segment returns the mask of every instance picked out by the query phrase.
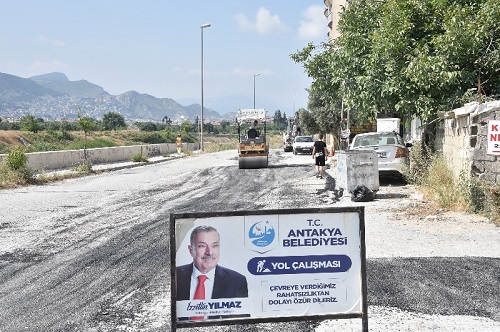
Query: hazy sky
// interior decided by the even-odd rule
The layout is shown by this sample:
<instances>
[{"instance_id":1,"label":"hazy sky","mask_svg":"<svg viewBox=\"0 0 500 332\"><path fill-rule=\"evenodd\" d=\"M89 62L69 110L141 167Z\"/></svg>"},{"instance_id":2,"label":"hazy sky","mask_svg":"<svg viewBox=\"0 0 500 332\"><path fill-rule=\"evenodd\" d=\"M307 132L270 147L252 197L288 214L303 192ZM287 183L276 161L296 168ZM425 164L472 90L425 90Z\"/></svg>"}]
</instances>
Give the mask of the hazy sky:
<instances>
[{"instance_id":1,"label":"hazy sky","mask_svg":"<svg viewBox=\"0 0 500 332\"><path fill-rule=\"evenodd\" d=\"M301 65L293 62L289 55L303 48L310 42L317 44L327 40L327 20L323 14L324 5L322 0L258 0L254 1L226 0L134 0L18 0L2 1L0 27L0 72L27 78L32 76L53 72L62 72L72 81L83 79L101 86L114 96L131 90L161 98L171 98L184 105L201 102L201 24L210 23L211 27L203 29L204 73L204 105L222 114L242 108L253 108L254 74L260 74L255 79L255 102L257 108L265 108L272 113L278 109L288 114L294 109L307 106L307 89L311 81L305 74Z\"/></svg>"}]
</instances>

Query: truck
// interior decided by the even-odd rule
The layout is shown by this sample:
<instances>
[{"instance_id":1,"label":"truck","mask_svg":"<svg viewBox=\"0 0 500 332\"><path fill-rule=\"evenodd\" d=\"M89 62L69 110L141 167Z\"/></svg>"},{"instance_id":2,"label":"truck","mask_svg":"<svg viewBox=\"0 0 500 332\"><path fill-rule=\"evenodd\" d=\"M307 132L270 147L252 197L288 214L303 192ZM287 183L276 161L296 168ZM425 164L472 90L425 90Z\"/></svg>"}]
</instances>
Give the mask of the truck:
<instances>
[{"instance_id":1,"label":"truck","mask_svg":"<svg viewBox=\"0 0 500 332\"><path fill-rule=\"evenodd\" d=\"M391 132L393 131L397 133L400 133L400 127L401 119L397 118L379 118L375 121L377 121L377 132Z\"/></svg>"}]
</instances>

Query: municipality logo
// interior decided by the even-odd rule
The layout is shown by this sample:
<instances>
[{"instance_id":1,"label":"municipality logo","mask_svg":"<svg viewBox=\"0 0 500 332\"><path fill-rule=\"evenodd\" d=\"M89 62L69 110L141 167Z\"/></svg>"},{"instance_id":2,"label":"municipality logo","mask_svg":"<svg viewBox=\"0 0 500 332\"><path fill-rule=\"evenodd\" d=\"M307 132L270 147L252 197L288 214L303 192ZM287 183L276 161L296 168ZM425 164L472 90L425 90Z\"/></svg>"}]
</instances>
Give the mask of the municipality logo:
<instances>
[{"instance_id":1,"label":"municipality logo","mask_svg":"<svg viewBox=\"0 0 500 332\"><path fill-rule=\"evenodd\" d=\"M255 246L260 247L265 247L269 245L274 241L275 237L275 231L272 225L267 221L261 221L254 224L250 227L248 236L251 241Z\"/></svg>"}]
</instances>

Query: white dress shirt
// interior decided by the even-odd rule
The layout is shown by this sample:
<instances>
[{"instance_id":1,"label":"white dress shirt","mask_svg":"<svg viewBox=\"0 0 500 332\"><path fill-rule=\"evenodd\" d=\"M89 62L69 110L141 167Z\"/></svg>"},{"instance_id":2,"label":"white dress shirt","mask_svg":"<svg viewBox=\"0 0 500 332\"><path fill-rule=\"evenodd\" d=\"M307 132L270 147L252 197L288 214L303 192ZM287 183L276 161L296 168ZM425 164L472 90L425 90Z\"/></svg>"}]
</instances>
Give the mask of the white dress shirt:
<instances>
[{"instance_id":1,"label":"white dress shirt","mask_svg":"<svg viewBox=\"0 0 500 332\"><path fill-rule=\"evenodd\" d=\"M215 268L214 268L204 275L208 276L204 284L205 286L205 299L211 299L212 297L212 293L214 284L215 274ZM194 294L196 290L198 283L198 276L202 274L193 264L193 272L191 276L190 287L190 299L194 299Z\"/></svg>"}]
</instances>

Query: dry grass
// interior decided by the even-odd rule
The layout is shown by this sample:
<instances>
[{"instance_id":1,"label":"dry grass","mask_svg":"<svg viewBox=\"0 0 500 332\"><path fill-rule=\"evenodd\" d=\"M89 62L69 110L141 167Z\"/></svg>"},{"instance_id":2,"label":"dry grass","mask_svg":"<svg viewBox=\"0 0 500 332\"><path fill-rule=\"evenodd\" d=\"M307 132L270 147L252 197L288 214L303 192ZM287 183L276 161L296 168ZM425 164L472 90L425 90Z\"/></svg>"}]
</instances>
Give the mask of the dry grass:
<instances>
[{"instance_id":1,"label":"dry grass","mask_svg":"<svg viewBox=\"0 0 500 332\"><path fill-rule=\"evenodd\" d=\"M488 188L487 187L486 194L488 200L489 212L489 218L498 226L500 226L500 187L496 186L492 186Z\"/></svg>"},{"instance_id":2,"label":"dry grass","mask_svg":"<svg viewBox=\"0 0 500 332\"><path fill-rule=\"evenodd\" d=\"M442 155L433 155L428 160L423 168L413 170L413 174L418 175L418 181L416 184L423 195L425 199L425 204L414 209L410 208L405 212L409 215L431 214L438 215L449 211L458 212L466 212L479 214L487 217L495 224L500 226L500 189L496 186L490 185L486 183L479 183L476 179L461 175L457 180Z\"/></svg>"},{"instance_id":3,"label":"dry grass","mask_svg":"<svg viewBox=\"0 0 500 332\"><path fill-rule=\"evenodd\" d=\"M235 134L234 136L204 136L204 148L205 152L214 152L226 150L238 150L238 138ZM268 135L267 139L270 149L278 149L283 147L283 143L281 135Z\"/></svg>"},{"instance_id":4,"label":"dry grass","mask_svg":"<svg viewBox=\"0 0 500 332\"><path fill-rule=\"evenodd\" d=\"M436 156L433 160L429 167L428 172L424 178L424 180L420 190L425 197L434 202L442 208L449 209L455 211L467 211L469 204L468 199L455 178L453 173L442 156Z\"/></svg>"},{"instance_id":5,"label":"dry grass","mask_svg":"<svg viewBox=\"0 0 500 332\"><path fill-rule=\"evenodd\" d=\"M0 130L0 147L8 147L22 145L22 141L18 138L23 135L21 131L10 131Z\"/></svg>"},{"instance_id":6,"label":"dry grass","mask_svg":"<svg viewBox=\"0 0 500 332\"><path fill-rule=\"evenodd\" d=\"M268 137L268 142L270 146L270 149L278 149L283 148L283 137L280 135L273 135Z\"/></svg>"}]
</instances>

